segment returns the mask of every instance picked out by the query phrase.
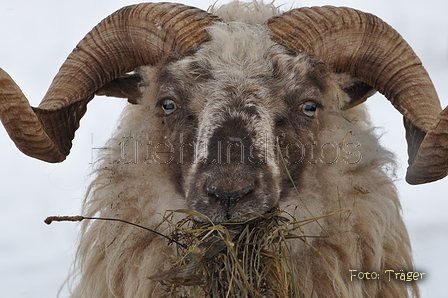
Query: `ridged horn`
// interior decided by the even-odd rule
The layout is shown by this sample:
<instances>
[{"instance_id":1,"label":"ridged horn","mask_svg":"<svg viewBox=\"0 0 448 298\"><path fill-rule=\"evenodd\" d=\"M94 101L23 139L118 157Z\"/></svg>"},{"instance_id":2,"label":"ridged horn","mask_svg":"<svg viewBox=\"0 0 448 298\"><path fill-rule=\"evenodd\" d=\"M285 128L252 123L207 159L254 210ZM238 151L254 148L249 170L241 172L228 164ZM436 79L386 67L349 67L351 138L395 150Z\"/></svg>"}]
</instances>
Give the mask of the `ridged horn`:
<instances>
[{"instance_id":1,"label":"ridged horn","mask_svg":"<svg viewBox=\"0 0 448 298\"><path fill-rule=\"evenodd\" d=\"M62 162L69 153L74 134L79 125L79 121L86 111L87 103L94 97L94 93L105 84L143 65L153 65L175 54L181 55L197 47L210 38L205 28L219 19L202 10L180 4L166 3L144 3L123 8L106 18L90 31L79 43L63 64L38 108L32 108L24 95L7 73L0 69L0 118L12 140L21 151L30 156L49 162Z\"/></svg>"},{"instance_id":2,"label":"ridged horn","mask_svg":"<svg viewBox=\"0 0 448 298\"><path fill-rule=\"evenodd\" d=\"M411 184L421 184L438 180L448 176L448 106L438 115L435 125L425 136L419 148L413 161L408 168L406 176L406 181Z\"/></svg>"},{"instance_id":3,"label":"ridged horn","mask_svg":"<svg viewBox=\"0 0 448 298\"><path fill-rule=\"evenodd\" d=\"M447 117L441 114L441 105L431 80L420 60L406 41L389 25L374 15L362 12L351 8L325 6L294 9L268 21L273 40L295 52L303 52L327 64L334 72L347 73L360 79L382 93L404 117L408 128L414 133L407 133L409 152L409 166L406 179L411 184L417 184L430 182L447 176L448 160L448 143L444 142L445 147L435 152L432 147L430 135L441 135L440 131L448 129L445 122L436 119ZM438 129L435 123L439 123Z\"/></svg>"}]
</instances>

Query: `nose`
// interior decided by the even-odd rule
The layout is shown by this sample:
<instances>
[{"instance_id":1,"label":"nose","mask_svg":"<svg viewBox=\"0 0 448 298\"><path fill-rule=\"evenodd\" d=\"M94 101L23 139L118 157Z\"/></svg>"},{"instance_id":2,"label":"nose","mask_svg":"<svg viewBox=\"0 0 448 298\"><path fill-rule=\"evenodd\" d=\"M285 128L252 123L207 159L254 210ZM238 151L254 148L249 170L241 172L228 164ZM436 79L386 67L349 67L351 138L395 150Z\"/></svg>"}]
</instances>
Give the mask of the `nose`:
<instances>
[{"instance_id":1,"label":"nose","mask_svg":"<svg viewBox=\"0 0 448 298\"><path fill-rule=\"evenodd\" d=\"M254 189L254 186L255 185L251 184L239 190L231 192L225 192L222 186L211 186L207 187L207 193L213 195L219 199L221 207L227 212L228 212L233 208L242 197L250 192Z\"/></svg>"}]
</instances>

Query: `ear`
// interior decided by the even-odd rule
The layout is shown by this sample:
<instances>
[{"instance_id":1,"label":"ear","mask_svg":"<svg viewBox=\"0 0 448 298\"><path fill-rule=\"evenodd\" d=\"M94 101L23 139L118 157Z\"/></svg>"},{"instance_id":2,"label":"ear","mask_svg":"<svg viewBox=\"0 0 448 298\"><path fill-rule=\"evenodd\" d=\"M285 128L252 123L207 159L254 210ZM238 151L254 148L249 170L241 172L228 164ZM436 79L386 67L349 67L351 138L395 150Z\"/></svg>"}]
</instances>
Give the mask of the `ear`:
<instances>
[{"instance_id":1,"label":"ear","mask_svg":"<svg viewBox=\"0 0 448 298\"><path fill-rule=\"evenodd\" d=\"M369 97L376 93L375 89L366 83L362 81L356 77L351 76L347 74L334 74L333 77L336 82L340 87L342 91L348 95L347 99L343 100L340 104L340 109L345 110L349 109L357 105L362 103Z\"/></svg>"},{"instance_id":2,"label":"ear","mask_svg":"<svg viewBox=\"0 0 448 298\"><path fill-rule=\"evenodd\" d=\"M138 100L140 99L142 95L139 88L139 84L142 80L142 77L138 74L127 74L120 77L106 84L100 88L96 91L96 95L102 95L121 98L128 98L128 102L132 104L138 104Z\"/></svg>"}]
</instances>

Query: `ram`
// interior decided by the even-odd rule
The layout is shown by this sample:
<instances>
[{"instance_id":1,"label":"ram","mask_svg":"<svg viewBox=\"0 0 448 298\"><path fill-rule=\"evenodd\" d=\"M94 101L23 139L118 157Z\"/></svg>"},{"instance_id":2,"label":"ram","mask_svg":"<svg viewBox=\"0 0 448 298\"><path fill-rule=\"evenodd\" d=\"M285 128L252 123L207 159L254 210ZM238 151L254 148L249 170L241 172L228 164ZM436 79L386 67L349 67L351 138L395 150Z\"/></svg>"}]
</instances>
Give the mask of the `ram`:
<instances>
[{"instance_id":1,"label":"ram","mask_svg":"<svg viewBox=\"0 0 448 298\"><path fill-rule=\"evenodd\" d=\"M398 297L419 296L416 283L397 280L392 272L414 272L409 238L402 219L399 198L388 169L395 167L393 154L380 145L362 103L378 89L404 117L409 158L406 180L413 185L442 179L448 173L448 109L443 110L431 81L416 54L397 32L377 17L350 8L318 7L295 9L282 13L272 5L233 3L207 12L181 4L147 3L125 7L105 19L85 36L63 64L38 108L33 108L8 74L0 70L0 117L10 137L24 154L49 162L62 162L69 153L74 134L89 102L96 94L126 98L132 104L126 107L114 136L108 142L96 164L95 177L88 189L83 209L83 216L120 219L149 228L168 237L166 213L172 210L185 210L197 224L209 222L217 226L231 221L238 227L253 218L281 211L291 216L296 235L287 239L290 264L286 275L297 277L294 292L284 292L282 297ZM76 262L78 280L72 297L163 297L171 295L162 276L171 270L170 258L176 250L162 235L119 222L98 220L84 222ZM256 297L281 297L269 289L273 281L267 280ZM227 295L230 291L213 293L205 291L202 295ZM411 273L405 276L412 280L423 275Z\"/></svg>"}]
</instances>

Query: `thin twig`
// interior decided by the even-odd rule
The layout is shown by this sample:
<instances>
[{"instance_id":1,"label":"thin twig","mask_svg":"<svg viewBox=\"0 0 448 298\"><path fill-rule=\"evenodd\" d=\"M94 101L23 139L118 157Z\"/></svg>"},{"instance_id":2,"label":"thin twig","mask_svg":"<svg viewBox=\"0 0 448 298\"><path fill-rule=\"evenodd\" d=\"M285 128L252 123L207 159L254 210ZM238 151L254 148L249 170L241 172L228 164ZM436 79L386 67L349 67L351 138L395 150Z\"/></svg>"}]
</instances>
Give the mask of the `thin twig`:
<instances>
[{"instance_id":1,"label":"thin twig","mask_svg":"<svg viewBox=\"0 0 448 298\"><path fill-rule=\"evenodd\" d=\"M146 227L130 222L125 220L114 218L90 217L80 216L79 216L51 216L46 218L44 222L49 225L54 221L59 221L57 222L66 221L75 222L79 222L85 219L90 220L97 220L116 221L132 225L154 233L167 239L171 242L173 242L179 245L185 249L188 247L185 244L181 243L176 240L169 237L161 233Z\"/></svg>"}]
</instances>

